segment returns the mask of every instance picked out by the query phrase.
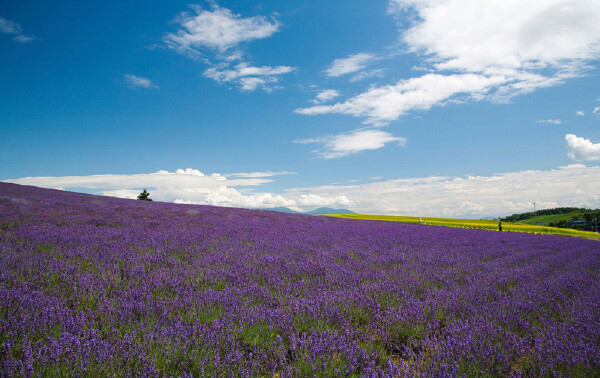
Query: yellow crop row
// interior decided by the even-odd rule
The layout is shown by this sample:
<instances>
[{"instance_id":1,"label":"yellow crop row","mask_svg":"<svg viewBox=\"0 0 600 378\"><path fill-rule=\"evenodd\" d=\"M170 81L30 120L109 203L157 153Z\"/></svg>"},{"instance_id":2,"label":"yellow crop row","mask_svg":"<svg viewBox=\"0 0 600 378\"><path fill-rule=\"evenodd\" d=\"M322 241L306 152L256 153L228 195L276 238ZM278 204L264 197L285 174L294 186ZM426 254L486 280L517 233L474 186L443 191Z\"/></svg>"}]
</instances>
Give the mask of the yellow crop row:
<instances>
[{"instance_id":1,"label":"yellow crop row","mask_svg":"<svg viewBox=\"0 0 600 378\"><path fill-rule=\"evenodd\" d=\"M459 219L445 218L417 217L357 214L335 214L326 216L343 218L369 220L388 221L407 223L419 223L419 220L428 225L479 229L498 230L498 221L492 220ZM568 236L595 239L600 240L600 235L594 232L582 231L571 229L550 227L546 226L531 225L520 223L502 222L502 227L503 231L520 232Z\"/></svg>"}]
</instances>

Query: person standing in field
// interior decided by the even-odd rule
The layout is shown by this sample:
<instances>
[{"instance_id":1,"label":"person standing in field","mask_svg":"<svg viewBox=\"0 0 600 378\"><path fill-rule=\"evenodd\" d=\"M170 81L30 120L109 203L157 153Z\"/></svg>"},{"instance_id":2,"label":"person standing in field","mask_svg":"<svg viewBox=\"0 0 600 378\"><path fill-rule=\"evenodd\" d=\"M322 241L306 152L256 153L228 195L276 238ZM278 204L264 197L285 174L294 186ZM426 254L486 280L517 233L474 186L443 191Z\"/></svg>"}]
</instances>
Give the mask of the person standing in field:
<instances>
[{"instance_id":1,"label":"person standing in field","mask_svg":"<svg viewBox=\"0 0 600 378\"><path fill-rule=\"evenodd\" d=\"M500 233L502 230L502 225L500 220L498 226Z\"/></svg>"}]
</instances>

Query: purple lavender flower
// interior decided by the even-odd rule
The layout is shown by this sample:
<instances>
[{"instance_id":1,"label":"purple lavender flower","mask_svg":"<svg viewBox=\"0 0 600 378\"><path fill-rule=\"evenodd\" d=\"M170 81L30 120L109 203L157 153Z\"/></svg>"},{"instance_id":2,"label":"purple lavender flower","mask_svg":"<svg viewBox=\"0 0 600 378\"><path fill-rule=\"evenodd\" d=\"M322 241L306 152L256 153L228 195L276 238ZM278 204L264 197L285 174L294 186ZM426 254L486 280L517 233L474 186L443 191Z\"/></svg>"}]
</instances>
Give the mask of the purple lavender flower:
<instances>
[{"instance_id":1,"label":"purple lavender flower","mask_svg":"<svg viewBox=\"0 0 600 378\"><path fill-rule=\"evenodd\" d=\"M0 183L0 376L75 375L208 376L477 376L599 375L600 371L600 244L596 241L561 237L327 218L238 209L123 200Z\"/></svg>"}]
</instances>

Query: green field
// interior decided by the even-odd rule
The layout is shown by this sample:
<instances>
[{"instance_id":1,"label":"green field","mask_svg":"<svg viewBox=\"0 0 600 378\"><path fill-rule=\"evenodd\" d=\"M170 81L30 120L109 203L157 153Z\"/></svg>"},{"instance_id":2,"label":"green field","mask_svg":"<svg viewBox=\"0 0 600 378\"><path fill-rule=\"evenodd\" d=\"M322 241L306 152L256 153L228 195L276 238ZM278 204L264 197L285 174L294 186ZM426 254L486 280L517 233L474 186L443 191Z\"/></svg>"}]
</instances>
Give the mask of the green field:
<instances>
[{"instance_id":1,"label":"green field","mask_svg":"<svg viewBox=\"0 0 600 378\"><path fill-rule=\"evenodd\" d=\"M542 225L547 226L551 223L555 223L559 221L564 220L570 221L574 216L580 218L578 219L583 219L583 215L586 212L580 211L574 211L564 214L560 214L542 215L522 220L517 222L517 223L533 225Z\"/></svg>"},{"instance_id":2,"label":"green field","mask_svg":"<svg viewBox=\"0 0 600 378\"><path fill-rule=\"evenodd\" d=\"M548 227L547 226L526 224L523 222L516 223L510 222L502 222L503 231L558 235L600 240L600 235L592 232L582 231L572 229ZM488 220L460 219L421 217L422 221L428 225L454 227L478 229L498 230L498 221ZM337 214L333 215L323 215L342 218L368 220L389 221L407 223L419 223L419 217L397 216L376 215L354 214Z\"/></svg>"}]
</instances>

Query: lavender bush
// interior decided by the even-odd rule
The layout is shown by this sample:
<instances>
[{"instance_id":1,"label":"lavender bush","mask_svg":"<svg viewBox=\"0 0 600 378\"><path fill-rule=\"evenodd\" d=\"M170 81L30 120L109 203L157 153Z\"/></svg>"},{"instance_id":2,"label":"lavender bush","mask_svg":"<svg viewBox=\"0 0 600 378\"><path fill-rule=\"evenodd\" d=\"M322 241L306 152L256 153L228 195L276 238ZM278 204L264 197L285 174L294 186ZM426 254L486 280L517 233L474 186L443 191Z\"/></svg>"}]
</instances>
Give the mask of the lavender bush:
<instances>
[{"instance_id":1,"label":"lavender bush","mask_svg":"<svg viewBox=\"0 0 600 378\"><path fill-rule=\"evenodd\" d=\"M292 215L261 211L123 200L0 183L0 376L106 375L129 376L455 376L600 376L600 242L562 237Z\"/></svg>"}]
</instances>

